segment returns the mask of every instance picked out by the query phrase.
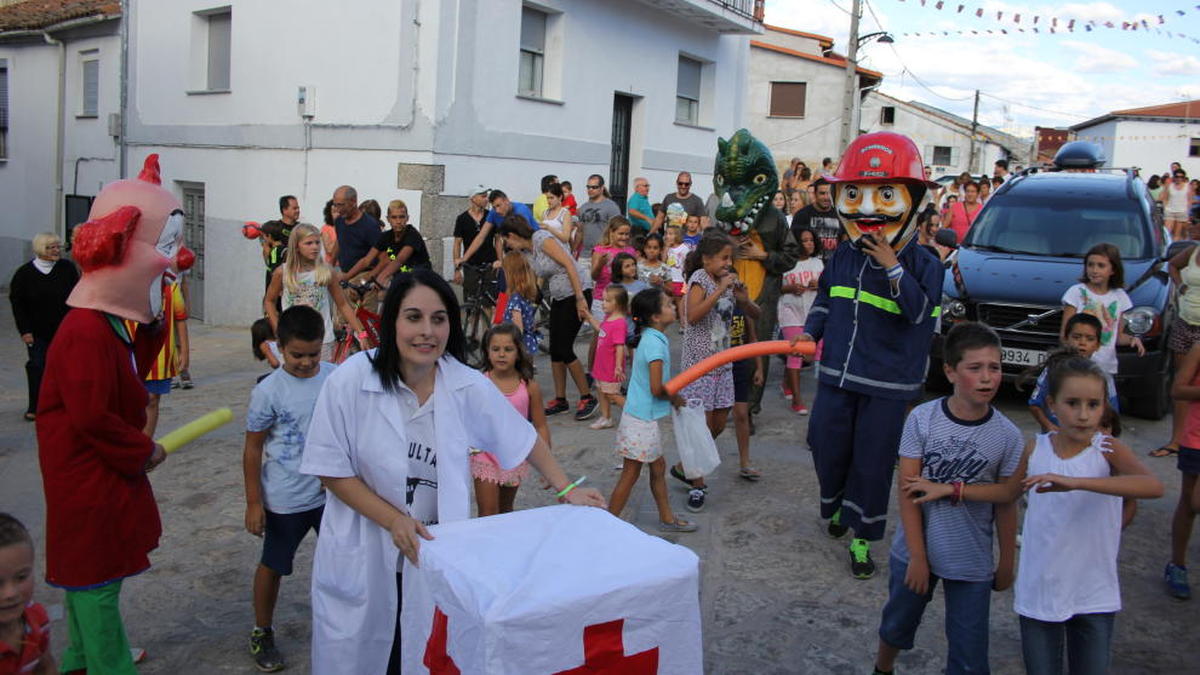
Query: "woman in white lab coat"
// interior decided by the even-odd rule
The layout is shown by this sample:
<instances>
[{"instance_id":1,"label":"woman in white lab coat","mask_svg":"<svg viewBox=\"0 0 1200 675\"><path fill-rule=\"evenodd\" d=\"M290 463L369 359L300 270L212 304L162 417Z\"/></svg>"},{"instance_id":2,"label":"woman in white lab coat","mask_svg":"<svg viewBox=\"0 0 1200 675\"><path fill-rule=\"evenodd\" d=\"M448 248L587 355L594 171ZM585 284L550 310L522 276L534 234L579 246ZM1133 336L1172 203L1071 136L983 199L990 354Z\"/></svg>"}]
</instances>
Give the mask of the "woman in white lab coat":
<instances>
[{"instance_id":1,"label":"woman in white lab coat","mask_svg":"<svg viewBox=\"0 0 1200 675\"><path fill-rule=\"evenodd\" d=\"M314 563L313 587L312 673L398 673L398 578L400 554L417 564L420 538L432 539L425 525L469 518L470 471L467 448L487 448L504 468L512 468L527 458L559 492L571 484L542 439L485 376L463 364L465 343L457 301L450 286L433 271L421 270L397 277L388 292L382 308L380 348L352 356L328 378L316 403L306 441L301 471L320 477L328 492ZM574 488L563 500L574 504L604 506L604 498L594 489Z\"/></svg>"}]
</instances>

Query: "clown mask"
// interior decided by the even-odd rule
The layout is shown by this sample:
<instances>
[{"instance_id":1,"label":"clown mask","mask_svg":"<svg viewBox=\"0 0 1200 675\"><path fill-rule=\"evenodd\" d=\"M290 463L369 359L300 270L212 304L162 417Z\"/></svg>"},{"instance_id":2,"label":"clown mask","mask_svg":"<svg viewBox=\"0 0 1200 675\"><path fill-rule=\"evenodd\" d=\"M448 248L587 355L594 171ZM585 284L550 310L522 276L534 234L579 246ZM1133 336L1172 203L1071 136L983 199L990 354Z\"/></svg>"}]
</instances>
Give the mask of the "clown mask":
<instances>
[{"instance_id":1,"label":"clown mask","mask_svg":"<svg viewBox=\"0 0 1200 675\"><path fill-rule=\"evenodd\" d=\"M911 225L915 207L924 195L925 187L908 185L904 183L848 183L835 184L835 206L850 241L861 249L863 237L868 236L879 242L887 241L897 252L904 248L916 231Z\"/></svg>"}]
</instances>

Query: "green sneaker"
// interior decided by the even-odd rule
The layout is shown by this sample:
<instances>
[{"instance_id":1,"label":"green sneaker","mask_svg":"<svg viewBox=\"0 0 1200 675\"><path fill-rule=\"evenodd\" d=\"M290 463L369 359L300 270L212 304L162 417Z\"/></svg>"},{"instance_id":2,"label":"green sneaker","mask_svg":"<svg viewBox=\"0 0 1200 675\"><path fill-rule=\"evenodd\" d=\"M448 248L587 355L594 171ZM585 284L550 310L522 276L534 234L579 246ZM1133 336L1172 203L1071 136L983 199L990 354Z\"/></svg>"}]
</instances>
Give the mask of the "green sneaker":
<instances>
[{"instance_id":1,"label":"green sneaker","mask_svg":"<svg viewBox=\"0 0 1200 675\"><path fill-rule=\"evenodd\" d=\"M849 529L848 526L841 524L840 519L841 511L839 508L829 521L826 531L829 537L835 539L839 539L845 535Z\"/></svg>"},{"instance_id":2,"label":"green sneaker","mask_svg":"<svg viewBox=\"0 0 1200 675\"><path fill-rule=\"evenodd\" d=\"M864 580L872 578L875 575L876 567L870 555L870 546L867 540L859 538L853 538L849 548L851 573L855 579Z\"/></svg>"},{"instance_id":3,"label":"green sneaker","mask_svg":"<svg viewBox=\"0 0 1200 675\"><path fill-rule=\"evenodd\" d=\"M250 653L253 657L257 668L263 672L276 672L285 668L285 663L280 653L274 644L273 630L269 628L263 629L255 627L252 632L250 639Z\"/></svg>"}]
</instances>

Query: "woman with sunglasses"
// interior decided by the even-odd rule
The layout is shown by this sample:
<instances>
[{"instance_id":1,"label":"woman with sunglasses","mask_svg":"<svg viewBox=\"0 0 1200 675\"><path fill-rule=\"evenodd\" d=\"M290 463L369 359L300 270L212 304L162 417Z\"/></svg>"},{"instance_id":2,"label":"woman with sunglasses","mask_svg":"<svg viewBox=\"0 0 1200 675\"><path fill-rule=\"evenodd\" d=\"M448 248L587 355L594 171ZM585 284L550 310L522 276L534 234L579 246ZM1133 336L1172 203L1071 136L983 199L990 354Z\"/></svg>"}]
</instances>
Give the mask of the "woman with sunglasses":
<instances>
[{"instance_id":1,"label":"woman with sunglasses","mask_svg":"<svg viewBox=\"0 0 1200 675\"><path fill-rule=\"evenodd\" d=\"M1188 220L1188 213L1189 207L1195 197L1194 190L1188 182L1186 172L1180 168L1176 168L1173 172L1171 182L1164 187L1159 197L1164 209L1164 225L1170 233L1173 239L1178 240L1184 238Z\"/></svg>"}]
</instances>

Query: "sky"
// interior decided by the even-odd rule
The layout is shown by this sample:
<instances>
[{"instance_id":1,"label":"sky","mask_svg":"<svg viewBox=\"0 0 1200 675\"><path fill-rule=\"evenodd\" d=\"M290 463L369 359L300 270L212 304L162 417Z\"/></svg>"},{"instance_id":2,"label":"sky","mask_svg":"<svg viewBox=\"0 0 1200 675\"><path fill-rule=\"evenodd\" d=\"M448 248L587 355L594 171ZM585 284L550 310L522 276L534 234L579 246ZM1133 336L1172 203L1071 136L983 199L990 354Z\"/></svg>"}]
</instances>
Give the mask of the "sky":
<instances>
[{"instance_id":1,"label":"sky","mask_svg":"<svg viewBox=\"0 0 1200 675\"><path fill-rule=\"evenodd\" d=\"M975 89L981 90L979 122L1025 137L1032 136L1034 126L1069 126L1115 110L1200 99L1200 43L1140 29L1126 32L1119 28L1122 21L1148 20L1151 27L1200 39L1200 8L1194 0L1113 0L1109 2L1042 3L977 0L944 0L942 10L935 9L936 0L864 0L859 35L882 30L894 35L895 44L868 42L859 50L859 65L884 73L881 91L903 100L919 100L970 119ZM850 24L851 0L766 0L765 23L833 37L835 51L845 54ZM1045 33L1050 17L1058 17L1060 27L1075 18L1075 32ZM1090 20L1116 23L1117 29L1099 27L1086 33L1081 26ZM1032 17L1039 16L1039 34L1030 33ZM1008 29L1008 34L987 35L984 30ZM978 30L980 35L957 35L960 30ZM976 17L976 9L983 9L984 17Z\"/></svg>"}]
</instances>

